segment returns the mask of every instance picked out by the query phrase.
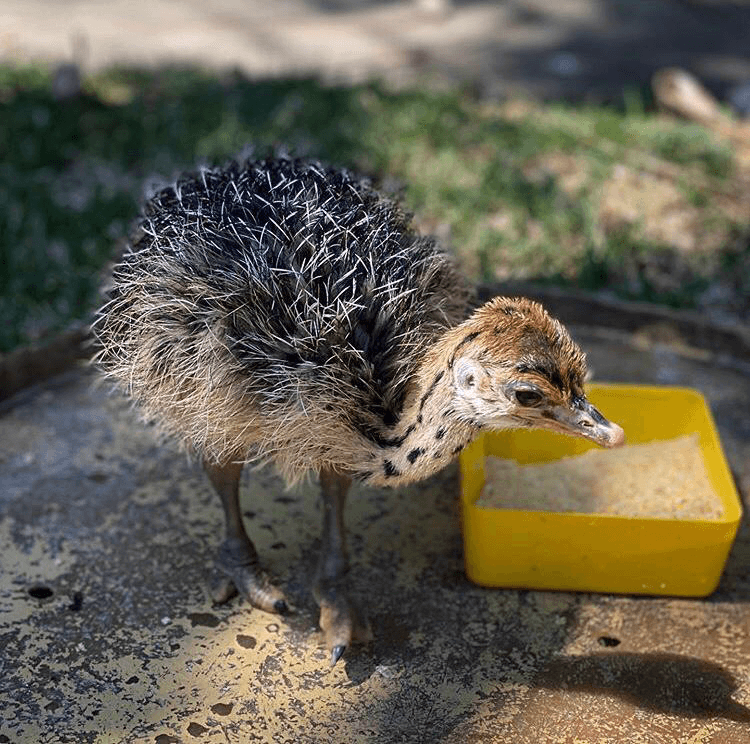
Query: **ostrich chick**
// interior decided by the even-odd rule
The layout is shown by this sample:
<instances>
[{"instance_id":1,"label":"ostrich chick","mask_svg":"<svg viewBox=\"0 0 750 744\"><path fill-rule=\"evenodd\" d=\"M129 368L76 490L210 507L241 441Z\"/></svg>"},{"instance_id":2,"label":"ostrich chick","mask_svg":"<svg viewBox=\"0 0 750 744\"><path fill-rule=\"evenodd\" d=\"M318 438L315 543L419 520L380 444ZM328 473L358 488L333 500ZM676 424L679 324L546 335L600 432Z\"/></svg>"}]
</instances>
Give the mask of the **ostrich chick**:
<instances>
[{"instance_id":1,"label":"ostrich chick","mask_svg":"<svg viewBox=\"0 0 750 744\"><path fill-rule=\"evenodd\" d=\"M242 521L237 495L243 463L270 460L290 485L312 470L319 474L324 507L322 548L313 590L333 664L348 645L367 633L346 590L347 559L342 511L351 479L377 486L395 486L422 479L444 467L481 431L514 427L539 427L584 437L608 447L623 443L623 429L605 419L584 397L585 357L563 326L538 304L525 299L495 298L469 315L469 290L450 258L432 239L416 235L400 206L352 174L308 162L275 159L188 174L149 200L128 251L114 268L107 301L94 322L99 367L138 403L145 417L181 441L199 457L223 504L227 533L218 553L214 600L223 602L239 590L257 608L284 613L287 601L264 572Z\"/></svg>"}]
</instances>

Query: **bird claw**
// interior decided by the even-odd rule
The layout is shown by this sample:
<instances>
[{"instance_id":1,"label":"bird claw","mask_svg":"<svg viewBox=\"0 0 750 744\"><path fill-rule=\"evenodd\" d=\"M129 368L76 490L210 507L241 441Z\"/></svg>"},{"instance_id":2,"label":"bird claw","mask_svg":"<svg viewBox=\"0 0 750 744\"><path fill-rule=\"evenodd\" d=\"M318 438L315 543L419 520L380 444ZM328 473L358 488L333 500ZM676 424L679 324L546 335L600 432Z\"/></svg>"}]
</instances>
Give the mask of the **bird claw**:
<instances>
[{"instance_id":1,"label":"bird claw","mask_svg":"<svg viewBox=\"0 0 750 744\"><path fill-rule=\"evenodd\" d=\"M331 662L330 666L333 667L340 659L343 655L346 650L347 646L341 644L333 647L331 651Z\"/></svg>"},{"instance_id":2,"label":"bird claw","mask_svg":"<svg viewBox=\"0 0 750 744\"><path fill-rule=\"evenodd\" d=\"M258 563L256 556L243 545L239 545L234 541L227 540L220 547L216 562L215 574L210 587L213 601L217 604L223 604L240 592L253 606L268 612L286 614L290 608L282 592L274 585Z\"/></svg>"}]
</instances>

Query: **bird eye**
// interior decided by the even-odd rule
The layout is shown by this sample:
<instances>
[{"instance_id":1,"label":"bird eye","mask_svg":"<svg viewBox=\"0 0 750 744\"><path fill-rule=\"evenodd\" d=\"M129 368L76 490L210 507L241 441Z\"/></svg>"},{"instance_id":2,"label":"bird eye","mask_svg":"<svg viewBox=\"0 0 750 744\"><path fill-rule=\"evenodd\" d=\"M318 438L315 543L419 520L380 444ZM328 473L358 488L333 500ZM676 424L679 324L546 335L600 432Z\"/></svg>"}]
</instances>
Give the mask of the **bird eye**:
<instances>
[{"instance_id":1,"label":"bird eye","mask_svg":"<svg viewBox=\"0 0 750 744\"><path fill-rule=\"evenodd\" d=\"M523 406L533 406L537 404L542 400L542 396L539 392L532 390L516 390L515 395L516 401Z\"/></svg>"}]
</instances>

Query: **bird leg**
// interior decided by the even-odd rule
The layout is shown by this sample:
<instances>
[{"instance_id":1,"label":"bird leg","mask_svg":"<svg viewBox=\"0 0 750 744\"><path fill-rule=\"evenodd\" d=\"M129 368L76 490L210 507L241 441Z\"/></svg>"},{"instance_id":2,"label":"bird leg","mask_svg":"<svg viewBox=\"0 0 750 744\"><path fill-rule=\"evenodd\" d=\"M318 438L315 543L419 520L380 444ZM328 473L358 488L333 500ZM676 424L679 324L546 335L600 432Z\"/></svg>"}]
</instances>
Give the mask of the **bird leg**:
<instances>
[{"instance_id":1,"label":"bird leg","mask_svg":"<svg viewBox=\"0 0 750 744\"><path fill-rule=\"evenodd\" d=\"M331 665L335 664L353 641L369 641L372 637L369 626L361 620L359 612L348 596L346 578L349 566L345 540L343 514L346 497L352 479L324 468L320 474L323 509L323 529L321 550L312 592L320 608L320 626L324 633L327 647L331 652Z\"/></svg>"},{"instance_id":2,"label":"bird leg","mask_svg":"<svg viewBox=\"0 0 750 744\"><path fill-rule=\"evenodd\" d=\"M226 537L219 549L215 565L216 570L211 586L211 596L216 603L225 603L239 591L254 606L269 612L283 613L287 611L287 604L281 591L272 584L265 571L261 568L256 550L245 530L239 504L239 485L243 464L231 462L222 465L203 462L204 469L221 499L225 515Z\"/></svg>"}]
</instances>

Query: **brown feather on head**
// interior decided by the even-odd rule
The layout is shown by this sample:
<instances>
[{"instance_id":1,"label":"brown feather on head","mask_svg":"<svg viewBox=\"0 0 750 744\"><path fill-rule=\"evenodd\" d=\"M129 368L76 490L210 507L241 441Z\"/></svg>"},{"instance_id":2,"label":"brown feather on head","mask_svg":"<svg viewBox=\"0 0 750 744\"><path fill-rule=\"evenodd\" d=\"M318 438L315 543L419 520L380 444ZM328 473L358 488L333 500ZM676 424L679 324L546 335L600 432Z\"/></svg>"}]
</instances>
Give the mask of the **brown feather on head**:
<instances>
[{"instance_id":1,"label":"brown feather on head","mask_svg":"<svg viewBox=\"0 0 750 744\"><path fill-rule=\"evenodd\" d=\"M455 331L457 338L449 364L453 374L458 397L457 410L487 428L531 427L548 429L590 439L605 447L618 446L624 442L624 434L619 426L606 420L585 397L584 385L587 369L585 355L562 324L550 315L539 303L523 298L497 297L482 306Z\"/></svg>"}]
</instances>

